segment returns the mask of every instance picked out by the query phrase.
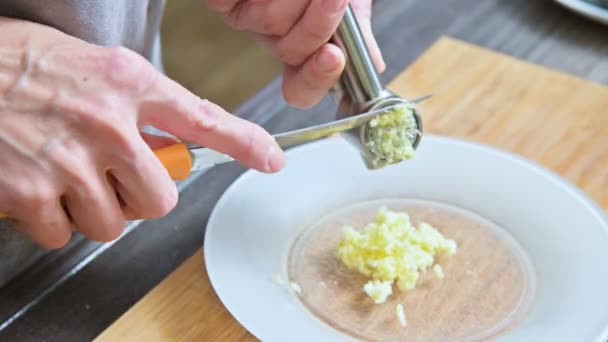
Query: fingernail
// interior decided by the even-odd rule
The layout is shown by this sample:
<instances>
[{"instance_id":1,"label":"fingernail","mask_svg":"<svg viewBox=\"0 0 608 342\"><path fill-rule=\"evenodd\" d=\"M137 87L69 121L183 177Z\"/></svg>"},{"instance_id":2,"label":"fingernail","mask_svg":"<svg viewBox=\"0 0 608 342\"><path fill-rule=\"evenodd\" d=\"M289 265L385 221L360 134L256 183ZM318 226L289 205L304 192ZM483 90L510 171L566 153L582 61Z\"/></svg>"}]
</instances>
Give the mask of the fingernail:
<instances>
[{"instance_id":1,"label":"fingernail","mask_svg":"<svg viewBox=\"0 0 608 342\"><path fill-rule=\"evenodd\" d=\"M276 172L283 168L285 161L285 157L283 151L279 149L276 145L272 145L268 151L267 156L266 168L268 172Z\"/></svg>"},{"instance_id":2,"label":"fingernail","mask_svg":"<svg viewBox=\"0 0 608 342\"><path fill-rule=\"evenodd\" d=\"M345 4L348 0L323 0L323 8L327 11L333 13L339 12L343 9Z\"/></svg>"},{"instance_id":3,"label":"fingernail","mask_svg":"<svg viewBox=\"0 0 608 342\"><path fill-rule=\"evenodd\" d=\"M320 51L322 52L318 54L317 59L317 63L319 67L319 69L325 72L331 72L335 70L338 65L338 60L335 55L332 54L327 51Z\"/></svg>"}]
</instances>

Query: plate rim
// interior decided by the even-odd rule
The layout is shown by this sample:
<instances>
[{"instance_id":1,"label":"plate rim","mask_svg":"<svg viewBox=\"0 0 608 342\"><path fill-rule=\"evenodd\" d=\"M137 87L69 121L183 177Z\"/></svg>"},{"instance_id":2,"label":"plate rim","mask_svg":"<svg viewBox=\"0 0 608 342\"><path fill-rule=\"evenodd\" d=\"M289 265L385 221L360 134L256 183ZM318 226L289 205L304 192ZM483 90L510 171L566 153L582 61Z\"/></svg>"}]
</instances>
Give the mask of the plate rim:
<instances>
[{"instance_id":1,"label":"plate rim","mask_svg":"<svg viewBox=\"0 0 608 342\"><path fill-rule=\"evenodd\" d=\"M569 9L579 14L594 20L594 21L605 24L608 24L608 9L603 8L591 3L585 1L579 0L553 0L556 2L568 9Z\"/></svg>"},{"instance_id":2,"label":"plate rim","mask_svg":"<svg viewBox=\"0 0 608 342\"><path fill-rule=\"evenodd\" d=\"M582 204L590 210L591 214L597 218L603 225L604 233L608 235L608 213L594 200L585 192L559 173L536 161L502 147L455 136L427 133L423 138L461 145L498 155L527 168L531 171L547 178L557 186L561 187ZM214 225L218 215L217 211L238 187L240 183L261 172L250 169L242 174L226 188L214 206L207 221L203 235L203 259L210 285L224 307L228 312L244 329L257 338L262 338L249 329L226 304L222 295L214 283L212 273L217 272L209 261L210 248L208 246L210 227ZM302 153L309 149L316 148L320 145L339 138L330 138L309 143L291 148L286 152L292 155ZM608 319L604 328L600 333L598 341L602 342L608 340Z\"/></svg>"}]
</instances>

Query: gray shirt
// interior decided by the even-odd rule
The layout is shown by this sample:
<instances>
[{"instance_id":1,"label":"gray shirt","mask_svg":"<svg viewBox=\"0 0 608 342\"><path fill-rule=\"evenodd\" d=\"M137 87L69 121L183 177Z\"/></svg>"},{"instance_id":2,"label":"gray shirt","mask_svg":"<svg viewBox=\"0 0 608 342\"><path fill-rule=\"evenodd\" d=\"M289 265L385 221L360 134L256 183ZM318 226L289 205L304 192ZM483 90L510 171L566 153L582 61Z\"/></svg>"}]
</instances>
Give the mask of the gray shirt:
<instances>
[{"instance_id":1,"label":"gray shirt","mask_svg":"<svg viewBox=\"0 0 608 342\"><path fill-rule=\"evenodd\" d=\"M151 61L158 69L163 70L161 64L159 31L165 0L0 0L0 16L22 19L50 26L55 28L65 33L95 44L106 46L121 45L133 50ZM0 278L0 286L33 263L39 257L44 252L28 239L14 230L6 220L0 220Z\"/></svg>"},{"instance_id":2,"label":"gray shirt","mask_svg":"<svg viewBox=\"0 0 608 342\"><path fill-rule=\"evenodd\" d=\"M160 43L159 34L162 15L166 0L0 0L0 16L17 18L35 22L53 27L65 33L95 44L107 46L112 45L122 45L139 53L160 68Z\"/></svg>"}]
</instances>

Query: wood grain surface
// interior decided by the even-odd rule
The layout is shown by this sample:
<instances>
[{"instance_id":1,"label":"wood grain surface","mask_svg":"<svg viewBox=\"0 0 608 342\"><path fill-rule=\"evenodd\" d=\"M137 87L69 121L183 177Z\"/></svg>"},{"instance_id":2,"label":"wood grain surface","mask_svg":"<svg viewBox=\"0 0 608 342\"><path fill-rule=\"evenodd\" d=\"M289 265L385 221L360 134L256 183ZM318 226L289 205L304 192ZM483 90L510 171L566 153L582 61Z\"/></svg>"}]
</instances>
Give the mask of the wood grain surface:
<instances>
[{"instance_id":1,"label":"wood grain surface","mask_svg":"<svg viewBox=\"0 0 608 342\"><path fill-rule=\"evenodd\" d=\"M202 250L198 250L187 262L182 265L169 277L160 284L109 329L97 338L98 341L249 341L257 340L236 322L218 299L209 281L203 260Z\"/></svg>"},{"instance_id":2,"label":"wood grain surface","mask_svg":"<svg viewBox=\"0 0 608 342\"><path fill-rule=\"evenodd\" d=\"M460 137L493 145L518 153L556 171L580 187L604 208L608 210L608 89L603 86L518 60L449 38L442 38L392 82L389 87L404 98L430 92L436 95L421 106L426 132ZM179 268L135 305L98 337L98 341L181 341L200 340L244 341L255 339L230 316L213 292L205 272L202 254L200 250Z\"/></svg>"}]
</instances>

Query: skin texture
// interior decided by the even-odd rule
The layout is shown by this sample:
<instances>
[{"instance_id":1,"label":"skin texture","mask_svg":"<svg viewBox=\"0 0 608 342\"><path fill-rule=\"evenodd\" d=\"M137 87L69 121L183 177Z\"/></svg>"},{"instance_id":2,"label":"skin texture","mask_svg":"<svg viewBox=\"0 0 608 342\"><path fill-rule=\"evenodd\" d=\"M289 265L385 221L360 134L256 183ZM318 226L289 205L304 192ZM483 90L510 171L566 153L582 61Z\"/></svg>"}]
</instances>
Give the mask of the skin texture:
<instances>
[{"instance_id":1,"label":"skin texture","mask_svg":"<svg viewBox=\"0 0 608 342\"><path fill-rule=\"evenodd\" d=\"M342 72L345 62L345 56L337 46L328 42L338 26L348 4L348 0L207 0L208 5L223 15L225 22L234 29L248 31L256 34L260 41L270 48L273 52L284 64L283 85L283 96L290 105L301 108L307 108L317 104L336 82ZM371 0L351 0L350 3L357 18L373 59L379 72L384 71L385 65L371 29Z\"/></svg>"},{"instance_id":2,"label":"skin texture","mask_svg":"<svg viewBox=\"0 0 608 342\"><path fill-rule=\"evenodd\" d=\"M160 137L141 133L141 127L150 125L175 136L230 155L246 166L267 173L277 172L284 166L285 156L274 140L263 128L230 114L211 102L200 98L158 72L141 56L122 47L102 47L90 44L45 26L25 21L0 18L0 166L0 211L13 219L17 228L43 247L51 249L65 246L75 228L91 240L110 241L122 234L126 220L160 218L174 209L178 199L177 187L152 151L176 142L174 138ZM336 82L344 67L345 56L338 47L328 42L335 31L348 4L347 0L208 0L208 4L223 15L227 24L235 29L252 32L284 63L283 94L289 104L302 108L314 106ZM379 72L384 71L384 64L370 26L371 0L351 0L352 5Z\"/></svg>"},{"instance_id":3,"label":"skin texture","mask_svg":"<svg viewBox=\"0 0 608 342\"><path fill-rule=\"evenodd\" d=\"M140 134L140 127L151 125L176 136L230 155L245 165L263 172L276 172L284 166L284 155L272 137L261 127L230 114L211 102L199 98L158 72L141 56L122 47L99 47L66 35L49 27L23 21L0 18L0 172L0 211L15 220L17 228L45 248L60 248L68 242L74 228L92 240L109 242L120 235L127 219L154 218L163 216L173 209L178 199L177 187L151 150L174 143L174 139Z\"/></svg>"}]
</instances>

